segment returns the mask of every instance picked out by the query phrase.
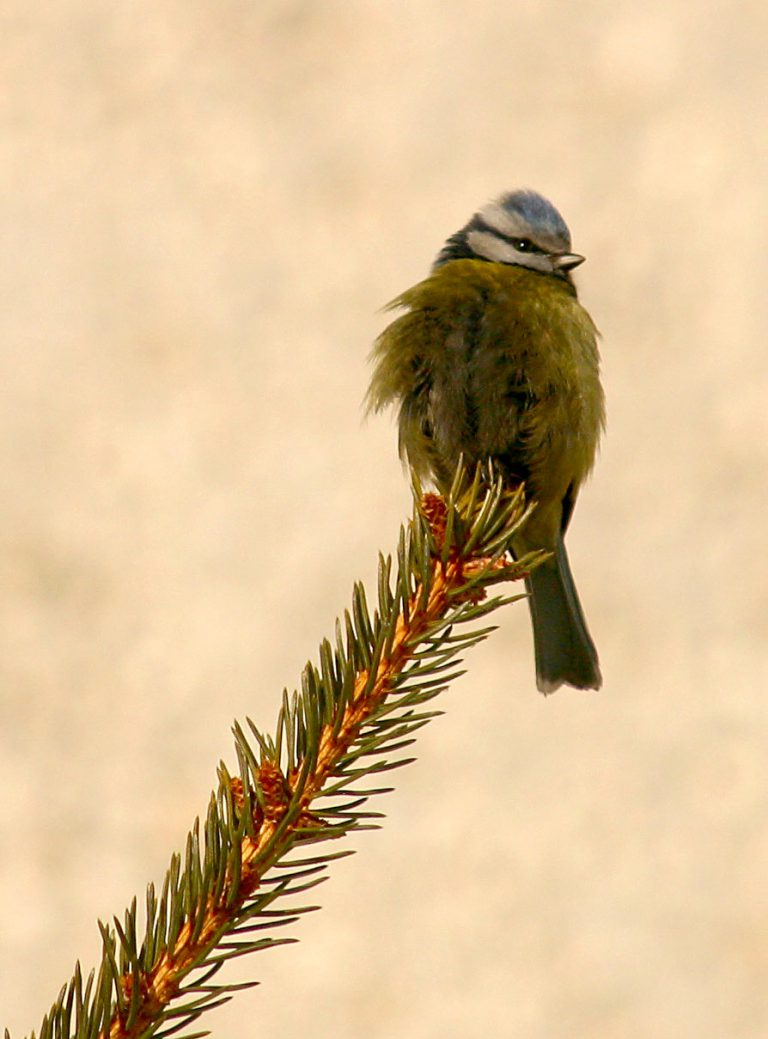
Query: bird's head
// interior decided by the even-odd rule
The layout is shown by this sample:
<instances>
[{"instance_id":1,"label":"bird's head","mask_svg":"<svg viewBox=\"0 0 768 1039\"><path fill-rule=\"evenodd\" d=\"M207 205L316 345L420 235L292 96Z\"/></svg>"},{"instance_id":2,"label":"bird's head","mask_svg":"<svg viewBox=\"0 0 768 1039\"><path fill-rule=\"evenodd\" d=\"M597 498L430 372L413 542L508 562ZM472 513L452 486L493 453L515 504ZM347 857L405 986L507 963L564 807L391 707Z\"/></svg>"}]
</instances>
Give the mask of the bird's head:
<instances>
[{"instance_id":1,"label":"bird's head","mask_svg":"<svg viewBox=\"0 0 768 1039\"><path fill-rule=\"evenodd\" d=\"M557 209L546 198L531 190L518 190L506 194L482 207L463 228L448 239L433 265L434 270L455 259L474 259L523 267L568 279L570 271L584 261L585 257L571 252L571 241L569 229Z\"/></svg>"}]
</instances>

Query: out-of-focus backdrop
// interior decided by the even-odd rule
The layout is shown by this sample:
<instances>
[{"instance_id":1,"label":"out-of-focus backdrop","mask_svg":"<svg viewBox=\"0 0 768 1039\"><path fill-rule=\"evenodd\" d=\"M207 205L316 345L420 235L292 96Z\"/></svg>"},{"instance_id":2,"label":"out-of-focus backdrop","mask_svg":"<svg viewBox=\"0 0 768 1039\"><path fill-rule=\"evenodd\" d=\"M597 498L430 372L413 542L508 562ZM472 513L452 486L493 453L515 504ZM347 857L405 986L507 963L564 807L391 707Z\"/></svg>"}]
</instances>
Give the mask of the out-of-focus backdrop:
<instances>
[{"instance_id":1,"label":"out-of-focus backdrop","mask_svg":"<svg viewBox=\"0 0 768 1039\"><path fill-rule=\"evenodd\" d=\"M228 974L265 982L204 1022L219 1036L524 1036L528 1039L762 1039L768 1032L768 601L765 535L768 500L768 133L768 7L763 0L441 2L437 0L63 1L42 6L8 0L0 29L0 716L0 1022L19 1034L38 1024L78 957L88 967L98 955L96 919L118 912L162 870L207 799L219 757L231 761L230 720L250 715L265 728L348 598L353 579L373 579L377 550L391 548L410 503L389 416L362 421L369 344L385 322L377 308L423 275L442 242L488 197L516 186L535 186L560 206L588 263L577 274L582 297L601 329L610 425L595 477L582 495L569 538L572 564L601 654L606 684L600 694L536 694L526 605L507 608L498 633L469 658L469 672L442 700L447 713L420 739L418 763L399 775L383 830L354 840L360 854L337 864L319 896L324 909L293 928L301 943L248 961Z\"/></svg>"}]
</instances>

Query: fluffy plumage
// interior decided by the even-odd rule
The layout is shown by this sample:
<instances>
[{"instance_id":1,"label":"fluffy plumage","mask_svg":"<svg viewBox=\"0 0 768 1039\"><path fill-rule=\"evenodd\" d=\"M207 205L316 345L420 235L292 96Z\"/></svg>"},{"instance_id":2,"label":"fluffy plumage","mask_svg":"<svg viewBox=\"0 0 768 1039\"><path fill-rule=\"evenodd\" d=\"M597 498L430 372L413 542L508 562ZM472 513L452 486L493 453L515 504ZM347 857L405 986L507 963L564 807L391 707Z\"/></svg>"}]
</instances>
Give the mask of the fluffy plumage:
<instances>
[{"instance_id":1,"label":"fluffy plumage","mask_svg":"<svg viewBox=\"0 0 768 1039\"><path fill-rule=\"evenodd\" d=\"M405 310L381 335L374 349L375 366L368 401L374 411L398 402L400 452L421 476L432 478L442 490L450 484L460 455L469 463L492 458L510 484L523 484L536 509L513 548L517 555L534 548L547 548L553 558L534 571L528 581L535 644L538 688L547 693L564 683L580 688L597 688L602 683L596 654L573 583L563 541L580 486L593 465L604 418L596 329L587 312L580 306L569 271L584 259L570 252L570 234L558 211L544 197L529 191L511 193L484 207L442 247L429 278L399 296L390 306Z\"/></svg>"}]
</instances>

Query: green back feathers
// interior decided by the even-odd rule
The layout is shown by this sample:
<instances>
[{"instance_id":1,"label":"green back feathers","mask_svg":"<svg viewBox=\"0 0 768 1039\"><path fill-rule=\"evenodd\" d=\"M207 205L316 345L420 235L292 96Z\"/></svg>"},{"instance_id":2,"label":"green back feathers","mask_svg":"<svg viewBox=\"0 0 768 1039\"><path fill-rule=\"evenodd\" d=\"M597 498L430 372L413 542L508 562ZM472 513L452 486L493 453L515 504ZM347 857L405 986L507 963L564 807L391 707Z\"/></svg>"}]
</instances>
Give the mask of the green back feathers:
<instances>
[{"instance_id":1,"label":"green back feathers","mask_svg":"<svg viewBox=\"0 0 768 1039\"><path fill-rule=\"evenodd\" d=\"M598 379L597 332L589 316L578 302L571 281L514 266L461 258L441 266L429 277L395 299L387 308L405 310L380 335L373 349L374 370L367 400L368 410L377 411L399 402L400 452L421 475L434 475L440 484L442 472L453 472L460 449L470 460L500 454L513 440L527 439L535 490L547 497L547 483L555 495L563 493L562 481L580 483L592 464L603 420L603 401ZM442 448L433 441L429 398L434 386L440 387ZM561 460L546 453L554 430L569 444L569 458ZM538 403L523 414L520 398L509 390L520 372L519 394ZM465 426L477 417L473 442ZM463 414L472 407L478 416Z\"/></svg>"}]
</instances>

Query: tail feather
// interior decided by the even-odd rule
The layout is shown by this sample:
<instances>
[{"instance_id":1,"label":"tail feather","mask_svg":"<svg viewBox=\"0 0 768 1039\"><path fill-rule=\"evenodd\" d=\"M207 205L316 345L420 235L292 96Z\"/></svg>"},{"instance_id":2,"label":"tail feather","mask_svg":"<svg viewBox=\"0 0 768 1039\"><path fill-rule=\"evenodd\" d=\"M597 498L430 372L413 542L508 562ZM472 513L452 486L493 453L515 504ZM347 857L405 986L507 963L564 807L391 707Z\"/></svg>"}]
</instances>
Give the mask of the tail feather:
<instances>
[{"instance_id":1,"label":"tail feather","mask_svg":"<svg viewBox=\"0 0 768 1039\"><path fill-rule=\"evenodd\" d=\"M560 538L553 558L533 570L526 582L530 595L529 602L533 627L537 681L537 687L544 693L553 692L564 683L580 689L600 688L602 681L596 649L589 633L570 570L564 544Z\"/></svg>"}]
</instances>

